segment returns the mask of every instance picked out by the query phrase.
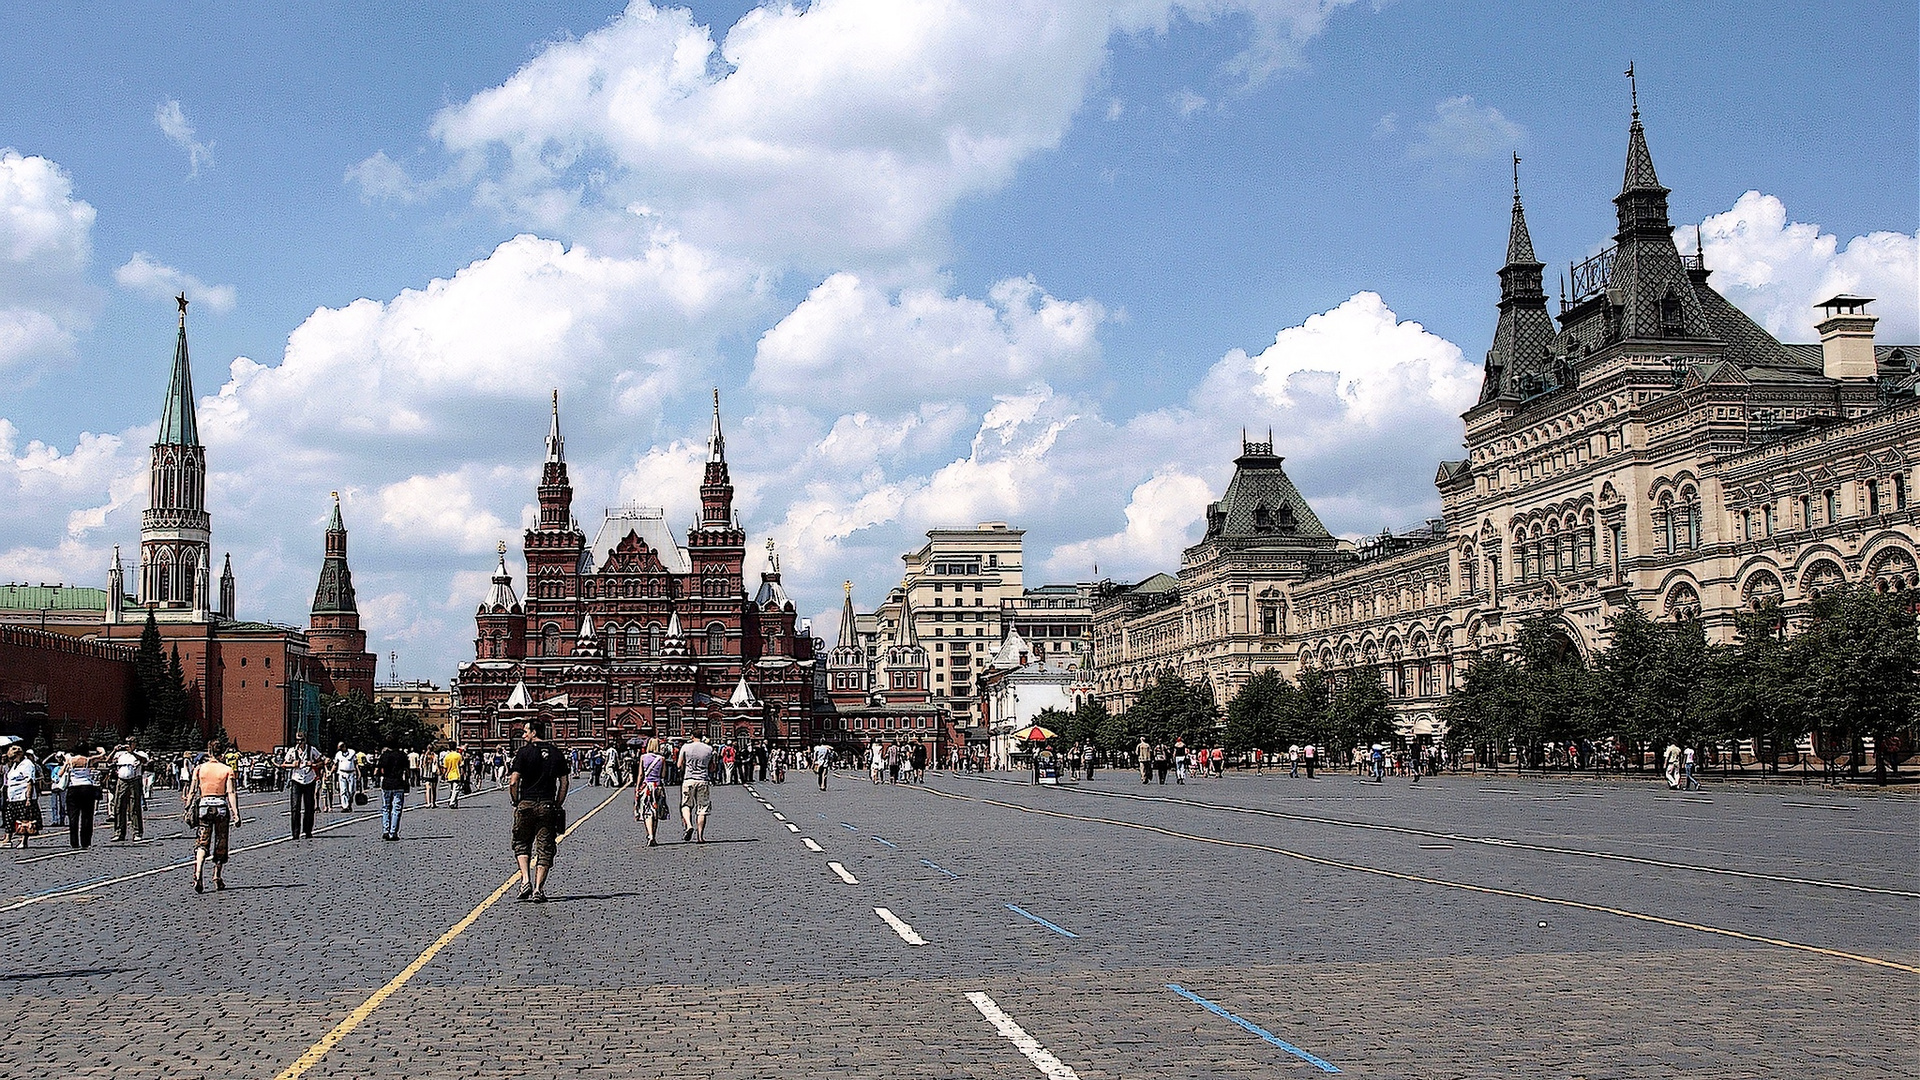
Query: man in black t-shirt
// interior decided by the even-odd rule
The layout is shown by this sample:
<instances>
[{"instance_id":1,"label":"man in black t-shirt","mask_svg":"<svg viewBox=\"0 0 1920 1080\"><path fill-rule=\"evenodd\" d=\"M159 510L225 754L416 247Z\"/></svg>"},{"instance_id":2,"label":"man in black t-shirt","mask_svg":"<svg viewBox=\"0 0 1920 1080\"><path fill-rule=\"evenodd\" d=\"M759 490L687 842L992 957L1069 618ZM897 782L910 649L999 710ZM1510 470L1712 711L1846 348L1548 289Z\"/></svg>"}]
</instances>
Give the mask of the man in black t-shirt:
<instances>
[{"instance_id":1,"label":"man in black t-shirt","mask_svg":"<svg viewBox=\"0 0 1920 1080\"><path fill-rule=\"evenodd\" d=\"M568 790L571 770L565 754L546 739L545 720L530 720L525 725L526 742L514 756L507 787L513 804L512 848L524 881L516 900L545 903L544 885L551 868L559 834L565 830L564 800Z\"/></svg>"},{"instance_id":2,"label":"man in black t-shirt","mask_svg":"<svg viewBox=\"0 0 1920 1080\"><path fill-rule=\"evenodd\" d=\"M377 760L376 769L381 784L383 840L398 841L400 824L406 795L410 788L410 762L406 751L389 745L383 748Z\"/></svg>"}]
</instances>

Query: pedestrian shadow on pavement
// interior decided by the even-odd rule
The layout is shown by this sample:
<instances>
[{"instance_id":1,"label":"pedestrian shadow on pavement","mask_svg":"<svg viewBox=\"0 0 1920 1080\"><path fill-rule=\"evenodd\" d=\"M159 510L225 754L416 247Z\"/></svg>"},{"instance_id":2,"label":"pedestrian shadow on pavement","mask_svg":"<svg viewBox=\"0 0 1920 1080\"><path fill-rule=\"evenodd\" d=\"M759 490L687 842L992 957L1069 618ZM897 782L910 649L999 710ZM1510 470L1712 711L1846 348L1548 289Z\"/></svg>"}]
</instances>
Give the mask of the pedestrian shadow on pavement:
<instances>
[{"instance_id":1,"label":"pedestrian shadow on pavement","mask_svg":"<svg viewBox=\"0 0 1920 1080\"><path fill-rule=\"evenodd\" d=\"M284 889L308 887L313 883L301 881L299 882L275 882L241 885L228 885L225 891L231 892L238 891L250 891Z\"/></svg>"},{"instance_id":2,"label":"pedestrian shadow on pavement","mask_svg":"<svg viewBox=\"0 0 1920 1080\"><path fill-rule=\"evenodd\" d=\"M651 894L640 892L624 892L622 893L600 894L560 895L548 896L547 903L564 903L580 901L608 901L641 898L645 898Z\"/></svg>"},{"instance_id":3,"label":"pedestrian shadow on pavement","mask_svg":"<svg viewBox=\"0 0 1920 1080\"><path fill-rule=\"evenodd\" d=\"M84 978L142 970L141 968L104 967L63 970L65 971L13 973L0 974L0 982L17 982L79 978Z\"/></svg>"}]
</instances>

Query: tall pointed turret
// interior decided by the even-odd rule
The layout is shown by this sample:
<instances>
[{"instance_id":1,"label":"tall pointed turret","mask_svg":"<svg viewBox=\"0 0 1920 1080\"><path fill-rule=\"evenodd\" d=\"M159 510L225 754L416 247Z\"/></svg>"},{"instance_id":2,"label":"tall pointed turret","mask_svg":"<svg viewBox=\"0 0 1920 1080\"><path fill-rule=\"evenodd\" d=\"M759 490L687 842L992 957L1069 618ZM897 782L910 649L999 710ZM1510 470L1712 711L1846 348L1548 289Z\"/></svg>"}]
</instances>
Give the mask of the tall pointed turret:
<instances>
[{"instance_id":1,"label":"tall pointed turret","mask_svg":"<svg viewBox=\"0 0 1920 1080\"><path fill-rule=\"evenodd\" d=\"M118 624L124 622L124 574L119 545L115 545L113 558L109 568L106 604L105 624Z\"/></svg>"},{"instance_id":2,"label":"tall pointed turret","mask_svg":"<svg viewBox=\"0 0 1920 1080\"><path fill-rule=\"evenodd\" d=\"M546 441L547 462L564 463L564 439L561 433L558 411L558 393L557 388L552 391L552 410L549 434Z\"/></svg>"},{"instance_id":3,"label":"tall pointed turret","mask_svg":"<svg viewBox=\"0 0 1920 1080\"><path fill-rule=\"evenodd\" d=\"M843 606L836 648L853 648L857 647L856 616L851 597L852 583L849 579L843 584L844 592Z\"/></svg>"},{"instance_id":4,"label":"tall pointed turret","mask_svg":"<svg viewBox=\"0 0 1920 1080\"><path fill-rule=\"evenodd\" d=\"M1661 185L1655 172L1638 107L1636 85L1622 189L1615 199L1618 229L1608 292L1610 303L1619 309L1616 337L1620 340L1706 339L1712 336L1702 305L1674 241L1668 206L1669 189Z\"/></svg>"},{"instance_id":5,"label":"tall pointed turret","mask_svg":"<svg viewBox=\"0 0 1920 1080\"><path fill-rule=\"evenodd\" d=\"M193 620L200 568L207 563L210 545L210 519L205 507L205 451L198 440L185 324L187 297L178 295L179 322L173 363L156 442L151 445L149 507L142 515L139 602L152 608L161 620Z\"/></svg>"},{"instance_id":6,"label":"tall pointed turret","mask_svg":"<svg viewBox=\"0 0 1920 1080\"><path fill-rule=\"evenodd\" d=\"M1509 238L1505 264L1499 272L1501 287L1500 312L1492 345L1486 357L1481 400L1523 397L1550 389L1553 373L1549 350L1557 332L1548 311L1543 282L1543 264L1537 260L1524 215L1518 176L1519 156L1514 154L1514 186Z\"/></svg>"},{"instance_id":7,"label":"tall pointed turret","mask_svg":"<svg viewBox=\"0 0 1920 1080\"><path fill-rule=\"evenodd\" d=\"M733 490L725 456L725 441L721 426L718 388L713 391L713 415L709 446L709 455L700 491L702 500L701 531L731 531L734 527L732 509Z\"/></svg>"},{"instance_id":8,"label":"tall pointed turret","mask_svg":"<svg viewBox=\"0 0 1920 1080\"><path fill-rule=\"evenodd\" d=\"M338 492L334 492L332 511L325 537L323 563L310 617L308 635L311 657L322 671L323 688L342 697L357 693L371 701L378 658L366 650L366 632L359 627L357 608L347 557L347 532L343 520Z\"/></svg>"},{"instance_id":9,"label":"tall pointed turret","mask_svg":"<svg viewBox=\"0 0 1920 1080\"><path fill-rule=\"evenodd\" d=\"M235 619L236 601L236 583L231 564L231 555L227 552L224 557L223 569L220 581L220 594L218 614L222 619L231 620Z\"/></svg>"},{"instance_id":10,"label":"tall pointed turret","mask_svg":"<svg viewBox=\"0 0 1920 1080\"><path fill-rule=\"evenodd\" d=\"M179 317L175 350L169 384L163 407L158 442L164 444L192 446L199 445L192 387L185 318L188 301L183 294L175 298L179 308Z\"/></svg>"},{"instance_id":11,"label":"tall pointed turret","mask_svg":"<svg viewBox=\"0 0 1920 1080\"><path fill-rule=\"evenodd\" d=\"M578 533L572 528L571 499L573 494L564 455L564 438L561 432L558 408L558 389L553 391L550 429L545 441L546 455L537 495L540 509L536 531L544 533ZM559 538L543 538L539 546L548 548L558 539L560 547L577 549L583 538L577 543L569 545Z\"/></svg>"}]
</instances>

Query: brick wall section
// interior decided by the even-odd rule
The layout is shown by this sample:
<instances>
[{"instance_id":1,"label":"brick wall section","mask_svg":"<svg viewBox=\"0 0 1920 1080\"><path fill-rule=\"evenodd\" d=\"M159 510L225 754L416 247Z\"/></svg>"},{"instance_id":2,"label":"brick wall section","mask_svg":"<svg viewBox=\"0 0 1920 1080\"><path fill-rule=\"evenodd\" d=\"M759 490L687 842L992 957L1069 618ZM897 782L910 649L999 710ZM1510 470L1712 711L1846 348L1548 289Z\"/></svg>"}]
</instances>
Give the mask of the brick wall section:
<instances>
[{"instance_id":1,"label":"brick wall section","mask_svg":"<svg viewBox=\"0 0 1920 1080\"><path fill-rule=\"evenodd\" d=\"M138 683L134 665L135 649L111 644L78 640L65 634L14 626L0 626L0 699L11 706L5 711L32 722L44 715L48 738L57 748L72 745L99 727L125 732L136 705ZM40 732L23 730L9 733L37 737Z\"/></svg>"}]
</instances>

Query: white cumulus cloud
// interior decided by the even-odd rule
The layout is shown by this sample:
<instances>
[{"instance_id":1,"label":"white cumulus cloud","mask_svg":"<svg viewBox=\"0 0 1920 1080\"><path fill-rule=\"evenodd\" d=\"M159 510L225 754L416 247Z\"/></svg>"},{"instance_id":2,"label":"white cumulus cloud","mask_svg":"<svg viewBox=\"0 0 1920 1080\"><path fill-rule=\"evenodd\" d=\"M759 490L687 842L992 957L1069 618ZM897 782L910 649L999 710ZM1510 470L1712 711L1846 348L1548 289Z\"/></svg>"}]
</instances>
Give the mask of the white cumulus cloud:
<instances>
[{"instance_id":1,"label":"white cumulus cloud","mask_svg":"<svg viewBox=\"0 0 1920 1080\"><path fill-rule=\"evenodd\" d=\"M78 333L88 328L98 300L96 290L85 280L92 252L92 229L97 212L89 203L74 197L71 176L53 160L0 148L0 372L38 360L72 355Z\"/></svg>"},{"instance_id":2,"label":"white cumulus cloud","mask_svg":"<svg viewBox=\"0 0 1920 1080\"><path fill-rule=\"evenodd\" d=\"M1298 63L1298 51L1347 0L1036 0L985 6L910 0L828 0L750 10L718 40L687 11L636 0L606 26L580 38L551 43L504 83L444 110L431 127L435 140L455 160L445 174L471 184L476 200L524 227L590 236L631 226L638 206L701 244L745 252L770 263L823 269L926 256L944 245L947 213L962 198L999 187L1032 154L1055 147L1097 80L1114 34L1164 32L1176 14L1246 30L1247 47L1229 66L1250 83ZM349 172L368 198L413 198L423 187L382 152Z\"/></svg>"},{"instance_id":3,"label":"white cumulus cloud","mask_svg":"<svg viewBox=\"0 0 1920 1080\"><path fill-rule=\"evenodd\" d=\"M1854 237L1842 245L1839 238L1814 224L1790 221L1784 204L1777 197L1749 190L1729 210L1706 218L1699 227L1711 285L1782 341L1811 342L1819 339L1813 325L1820 317L1813 305L1841 292L1876 297L1872 311L1881 317L1876 337L1883 342L1909 344L1920 342L1920 243L1915 234L1882 231ZM1683 246L1694 239L1685 228L1677 239Z\"/></svg>"},{"instance_id":4,"label":"white cumulus cloud","mask_svg":"<svg viewBox=\"0 0 1920 1080\"><path fill-rule=\"evenodd\" d=\"M231 312L238 296L232 285L209 285L190 274L159 262L146 252L136 252L127 262L114 270L114 279L121 286L152 298L168 298L184 292L190 302L197 302L216 312Z\"/></svg>"},{"instance_id":5,"label":"white cumulus cloud","mask_svg":"<svg viewBox=\"0 0 1920 1080\"><path fill-rule=\"evenodd\" d=\"M804 301L760 338L750 384L759 393L781 400L800 400L840 407L881 407L934 399L972 398L1016 388L1034 379L1083 370L1098 358L1097 330L1106 313L1094 300L1062 301L1047 294L1031 279L1006 279L993 286L984 302L920 286L892 294L844 271L826 278Z\"/></svg>"}]
</instances>

